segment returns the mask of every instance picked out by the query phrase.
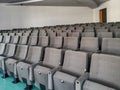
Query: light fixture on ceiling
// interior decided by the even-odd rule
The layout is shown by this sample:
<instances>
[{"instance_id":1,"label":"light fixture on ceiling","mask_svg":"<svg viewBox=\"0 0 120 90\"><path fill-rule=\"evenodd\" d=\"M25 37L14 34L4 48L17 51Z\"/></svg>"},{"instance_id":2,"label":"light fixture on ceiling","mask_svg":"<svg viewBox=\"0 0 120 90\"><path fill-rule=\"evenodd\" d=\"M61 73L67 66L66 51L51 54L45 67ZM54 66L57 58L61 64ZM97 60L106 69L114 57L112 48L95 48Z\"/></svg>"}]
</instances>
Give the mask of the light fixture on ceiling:
<instances>
[{"instance_id":1,"label":"light fixture on ceiling","mask_svg":"<svg viewBox=\"0 0 120 90\"><path fill-rule=\"evenodd\" d=\"M11 4L24 4L36 2L43 1L45 0L28 0L26 1L25 1L13 3Z\"/></svg>"}]
</instances>

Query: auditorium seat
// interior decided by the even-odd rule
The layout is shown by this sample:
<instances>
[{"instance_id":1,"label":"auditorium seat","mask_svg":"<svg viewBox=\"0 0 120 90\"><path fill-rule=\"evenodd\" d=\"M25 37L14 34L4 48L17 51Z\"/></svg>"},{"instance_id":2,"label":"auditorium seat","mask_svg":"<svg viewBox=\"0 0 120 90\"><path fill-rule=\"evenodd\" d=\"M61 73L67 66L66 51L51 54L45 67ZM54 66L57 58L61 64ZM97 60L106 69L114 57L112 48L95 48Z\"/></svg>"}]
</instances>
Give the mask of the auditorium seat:
<instances>
[{"instance_id":1,"label":"auditorium seat","mask_svg":"<svg viewBox=\"0 0 120 90\"><path fill-rule=\"evenodd\" d=\"M96 37L82 37L80 46L80 50L90 52L98 52L99 51L99 47L98 38Z\"/></svg>"},{"instance_id":2,"label":"auditorium seat","mask_svg":"<svg viewBox=\"0 0 120 90\"><path fill-rule=\"evenodd\" d=\"M63 67L62 65L62 69L56 72L53 77L54 83L54 90L75 90L75 82L77 78L82 77L80 76L85 74L83 73L85 73L87 69L87 65L88 59L87 53L84 52L74 51L67 50L65 53Z\"/></svg>"},{"instance_id":3,"label":"auditorium seat","mask_svg":"<svg viewBox=\"0 0 120 90\"><path fill-rule=\"evenodd\" d=\"M114 32L115 36L115 38L120 38L120 31L118 32Z\"/></svg>"},{"instance_id":4,"label":"auditorium seat","mask_svg":"<svg viewBox=\"0 0 120 90\"><path fill-rule=\"evenodd\" d=\"M111 54L120 55L120 38L103 38L102 43L102 53L106 53Z\"/></svg>"},{"instance_id":5,"label":"auditorium seat","mask_svg":"<svg viewBox=\"0 0 120 90\"><path fill-rule=\"evenodd\" d=\"M79 38L77 37L64 37L63 49L67 49L76 50L78 49L78 42Z\"/></svg>"},{"instance_id":6,"label":"auditorium seat","mask_svg":"<svg viewBox=\"0 0 120 90\"><path fill-rule=\"evenodd\" d=\"M25 79L27 81L25 83L27 84L26 89L28 90L29 89L30 90L32 88L33 80L34 80L33 77L34 79L33 74L33 69L37 64L38 63L41 61L42 61L43 53L43 48L38 46L30 46L28 50L28 53L26 59L23 61L18 62L17 65L17 70L19 79L22 83Z\"/></svg>"},{"instance_id":7,"label":"auditorium seat","mask_svg":"<svg viewBox=\"0 0 120 90\"><path fill-rule=\"evenodd\" d=\"M20 44L26 45L28 42L28 36L20 36L19 43Z\"/></svg>"},{"instance_id":8,"label":"auditorium seat","mask_svg":"<svg viewBox=\"0 0 120 90\"><path fill-rule=\"evenodd\" d=\"M11 36L11 42L9 43L16 44L17 44L19 40L19 36Z\"/></svg>"},{"instance_id":9,"label":"auditorium seat","mask_svg":"<svg viewBox=\"0 0 120 90\"><path fill-rule=\"evenodd\" d=\"M24 34L22 33L16 33L16 36L22 36Z\"/></svg>"},{"instance_id":10,"label":"auditorium seat","mask_svg":"<svg viewBox=\"0 0 120 90\"><path fill-rule=\"evenodd\" d=\"M37 45L37 43L38 37L36 36L30 36L28 40L28 45Z\"/></svg>"},{"instance_id":11,"label":"auditorium seat","mask_svg":"<svg viewBox=\"0 0 120 90\"><path fill-rule=\"evenodd\" d=\"M16 34L14 33L9 33L9 36L14 36Z\"/></svg>"},{"instance_id":12,"label":"auditorium seat","mask_svg":"<svg viewBox=\"0 0 120 90\"><path fill-rule=\"evenodd\" d=\"M3 38L3 36L0 36L0 44L2 42Z\"/></svg>"},{"instance_id":13,"label":"auditorium seat","mask_svg":"<svg viewBox=\"0 0 120 90\"><path fill-rule=\"evenodd\" d=\"M13 57L8 58L5 60L5 64L7 73L9 76L13 76L15 81L17 81L16 80L18 77L16 69L16 65L18 62L19 61L24 60L26 57L27 52L28 48L28 46L26 45L17 45L16 51ZM15 83L17 82L14 82L14 84Z\"/></svg>"},{"instance_id":14,"label":"auditorium seat","mask_svg":"<svg viewBox=\"0 0 120 90\"><path fill-rule=\"evenodd\" d=\"M62 48L63 44L63 37L59 36L57 37L51 37L50 40L50 47L58 48Z\"/></svg>"},{"instance_id":15,"label":"auditorium seat","mask_svg":"<svg viewBox=\"0 0 120 90\"><path fill-rule=\"evenodd\" d=\"M0 50L1 51L0 60L0 67L2 70L3 74L3 78L7 77L6 76L6 69L5 60L9 57L15 56L14 55L16 47L16 45L14 44L8 44L5 46L6 45L1 43L0 46L2 46L3 49ZM3 52L2 53L2 51L3 51Z\"/></svg>"},{"instance_id":16,"label":"auditorium seat","mask_svg":"<svg viewBox=\"0 0 120 90\"><path fill-rule=\"evenodd\" d=\"M10 43L11 37L12 36L4 36L3 39L3 41L1 42L6 43Z\"/></svg>"},{"instance_id":17,"label":"auditorium seat","mask_svg":"<svg viewBox=\"0 0 120 90\"><path fill-rule=\"evenodd\" d=\"M82 35L82 37L95 37L95 33L93 32L83 32Z\"/></svg>"},{"instance_id":18,"label":"auditorium seat","mask_svg":"<svg viewBox=\"0 0 120 90\"><path fill-rule=\"evenodd\" d=\"M50 38L47 36L39 36L38 42L38 46L45 47L49 46L49 44Z\"/></svg>"},{"instance_id":19,"label":"auditorium seat","mask_svg":"<svg viewBox=\"0 0 120 90\"><path fill-rule=\"evenodd\" d=\"M60 49L50 48L46 48L45 50L45 54L44 59L42 64L38 65L34 68L34 72L35 82L38 88L42 88L41 87L45 89L46 90L48 90L48 81L49 83L48 78L48 73L53 74L51 75L49 81L50 79L51 85L53 83L52 80L52 76L56 70L58 70L59 67L62 63L61 59L62 61L62 50Z\"/></svg>"},{"instance_id":20,"label":"auditorium seat","mask_svg":"<svg viewBox=\"0 0 120 90\"><path fill-rule=\"evenodd\" d=\"M89 77L83 76L83 80L82 78L77 80L76 83L76 90L120 90L120 72L119 74L120 70L119 68L120 64L120 57L118 56L103 54L93 54L92 57L90 71ZM82 85L84 86L81 86Z\"/></svg>"},{"instance_id":21,"label":"auditorium seat","mask_svg":"<svg viewBox=\"0 0 120 90\"><path fill-rule=\"evenodd\" d=\"M111 32L97 32L97 37L100 38L113 38L113 33Z\"/></svg>"}]
</instances>

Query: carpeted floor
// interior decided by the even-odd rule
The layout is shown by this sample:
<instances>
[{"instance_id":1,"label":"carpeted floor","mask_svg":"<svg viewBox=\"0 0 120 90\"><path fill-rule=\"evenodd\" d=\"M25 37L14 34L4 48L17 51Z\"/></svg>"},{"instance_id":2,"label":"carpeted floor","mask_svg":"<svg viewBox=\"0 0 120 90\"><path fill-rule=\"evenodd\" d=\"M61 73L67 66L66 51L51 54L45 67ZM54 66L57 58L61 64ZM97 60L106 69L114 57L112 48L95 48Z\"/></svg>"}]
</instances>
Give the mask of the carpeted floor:
<instances>
[{"instance_id":1,"label":"carpeted floor","mask_svg":"<svg viewBox=\"0 0 120 90\"><path fill-rule=\"evenodd\" d=\"M24 90L24 89L26 85L24 83L20 82L17 84L10 83L14 80L13 79L12 77L7 77L9 78L3 79L1 78L2 74L0 72L0 90ZM40 90L34 86L33 90Z\"/></svg>"}]
</instances>

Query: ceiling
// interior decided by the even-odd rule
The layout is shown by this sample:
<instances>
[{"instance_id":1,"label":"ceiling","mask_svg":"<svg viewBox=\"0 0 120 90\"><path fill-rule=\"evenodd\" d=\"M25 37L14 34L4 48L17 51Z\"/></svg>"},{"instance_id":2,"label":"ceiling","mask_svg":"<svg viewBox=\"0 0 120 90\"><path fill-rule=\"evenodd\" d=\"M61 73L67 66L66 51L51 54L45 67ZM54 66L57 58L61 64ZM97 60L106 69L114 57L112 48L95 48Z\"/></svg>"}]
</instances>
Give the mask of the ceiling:
<instances>
[{"instance_id":1,"label":"ceiling","mask_svg":"<svg viewBox=\"0 0 120 90\"><path fill-rule=\"evenodd\" d=\"M24 1L29 1L27 0L0 0L0 3L8 3L16 5L26 5L41 6L86 6L91 8L95 8L102 4L103 3L109 0L48 0L38 1L30 3L21 3Z\"/></svg>"}]
</instances>

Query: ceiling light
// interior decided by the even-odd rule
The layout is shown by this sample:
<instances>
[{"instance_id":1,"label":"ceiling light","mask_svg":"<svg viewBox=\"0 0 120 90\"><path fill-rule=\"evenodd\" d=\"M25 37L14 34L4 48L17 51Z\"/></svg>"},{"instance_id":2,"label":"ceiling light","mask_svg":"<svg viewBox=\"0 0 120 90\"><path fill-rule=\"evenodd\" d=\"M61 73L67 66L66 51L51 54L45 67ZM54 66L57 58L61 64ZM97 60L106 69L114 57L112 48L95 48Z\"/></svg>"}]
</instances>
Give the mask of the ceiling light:
<instances>
[{"instance_id":1,"label":"ceiling light","mask_svg":"<svg viewBox=\"0 0 120 90\"><path fill-rule=\"evenodd\" d=\"M28 1L17 2L12 4L24 4L36 2L43 1L45 0L26 0Z\"/></svg>"}]
</instances>

